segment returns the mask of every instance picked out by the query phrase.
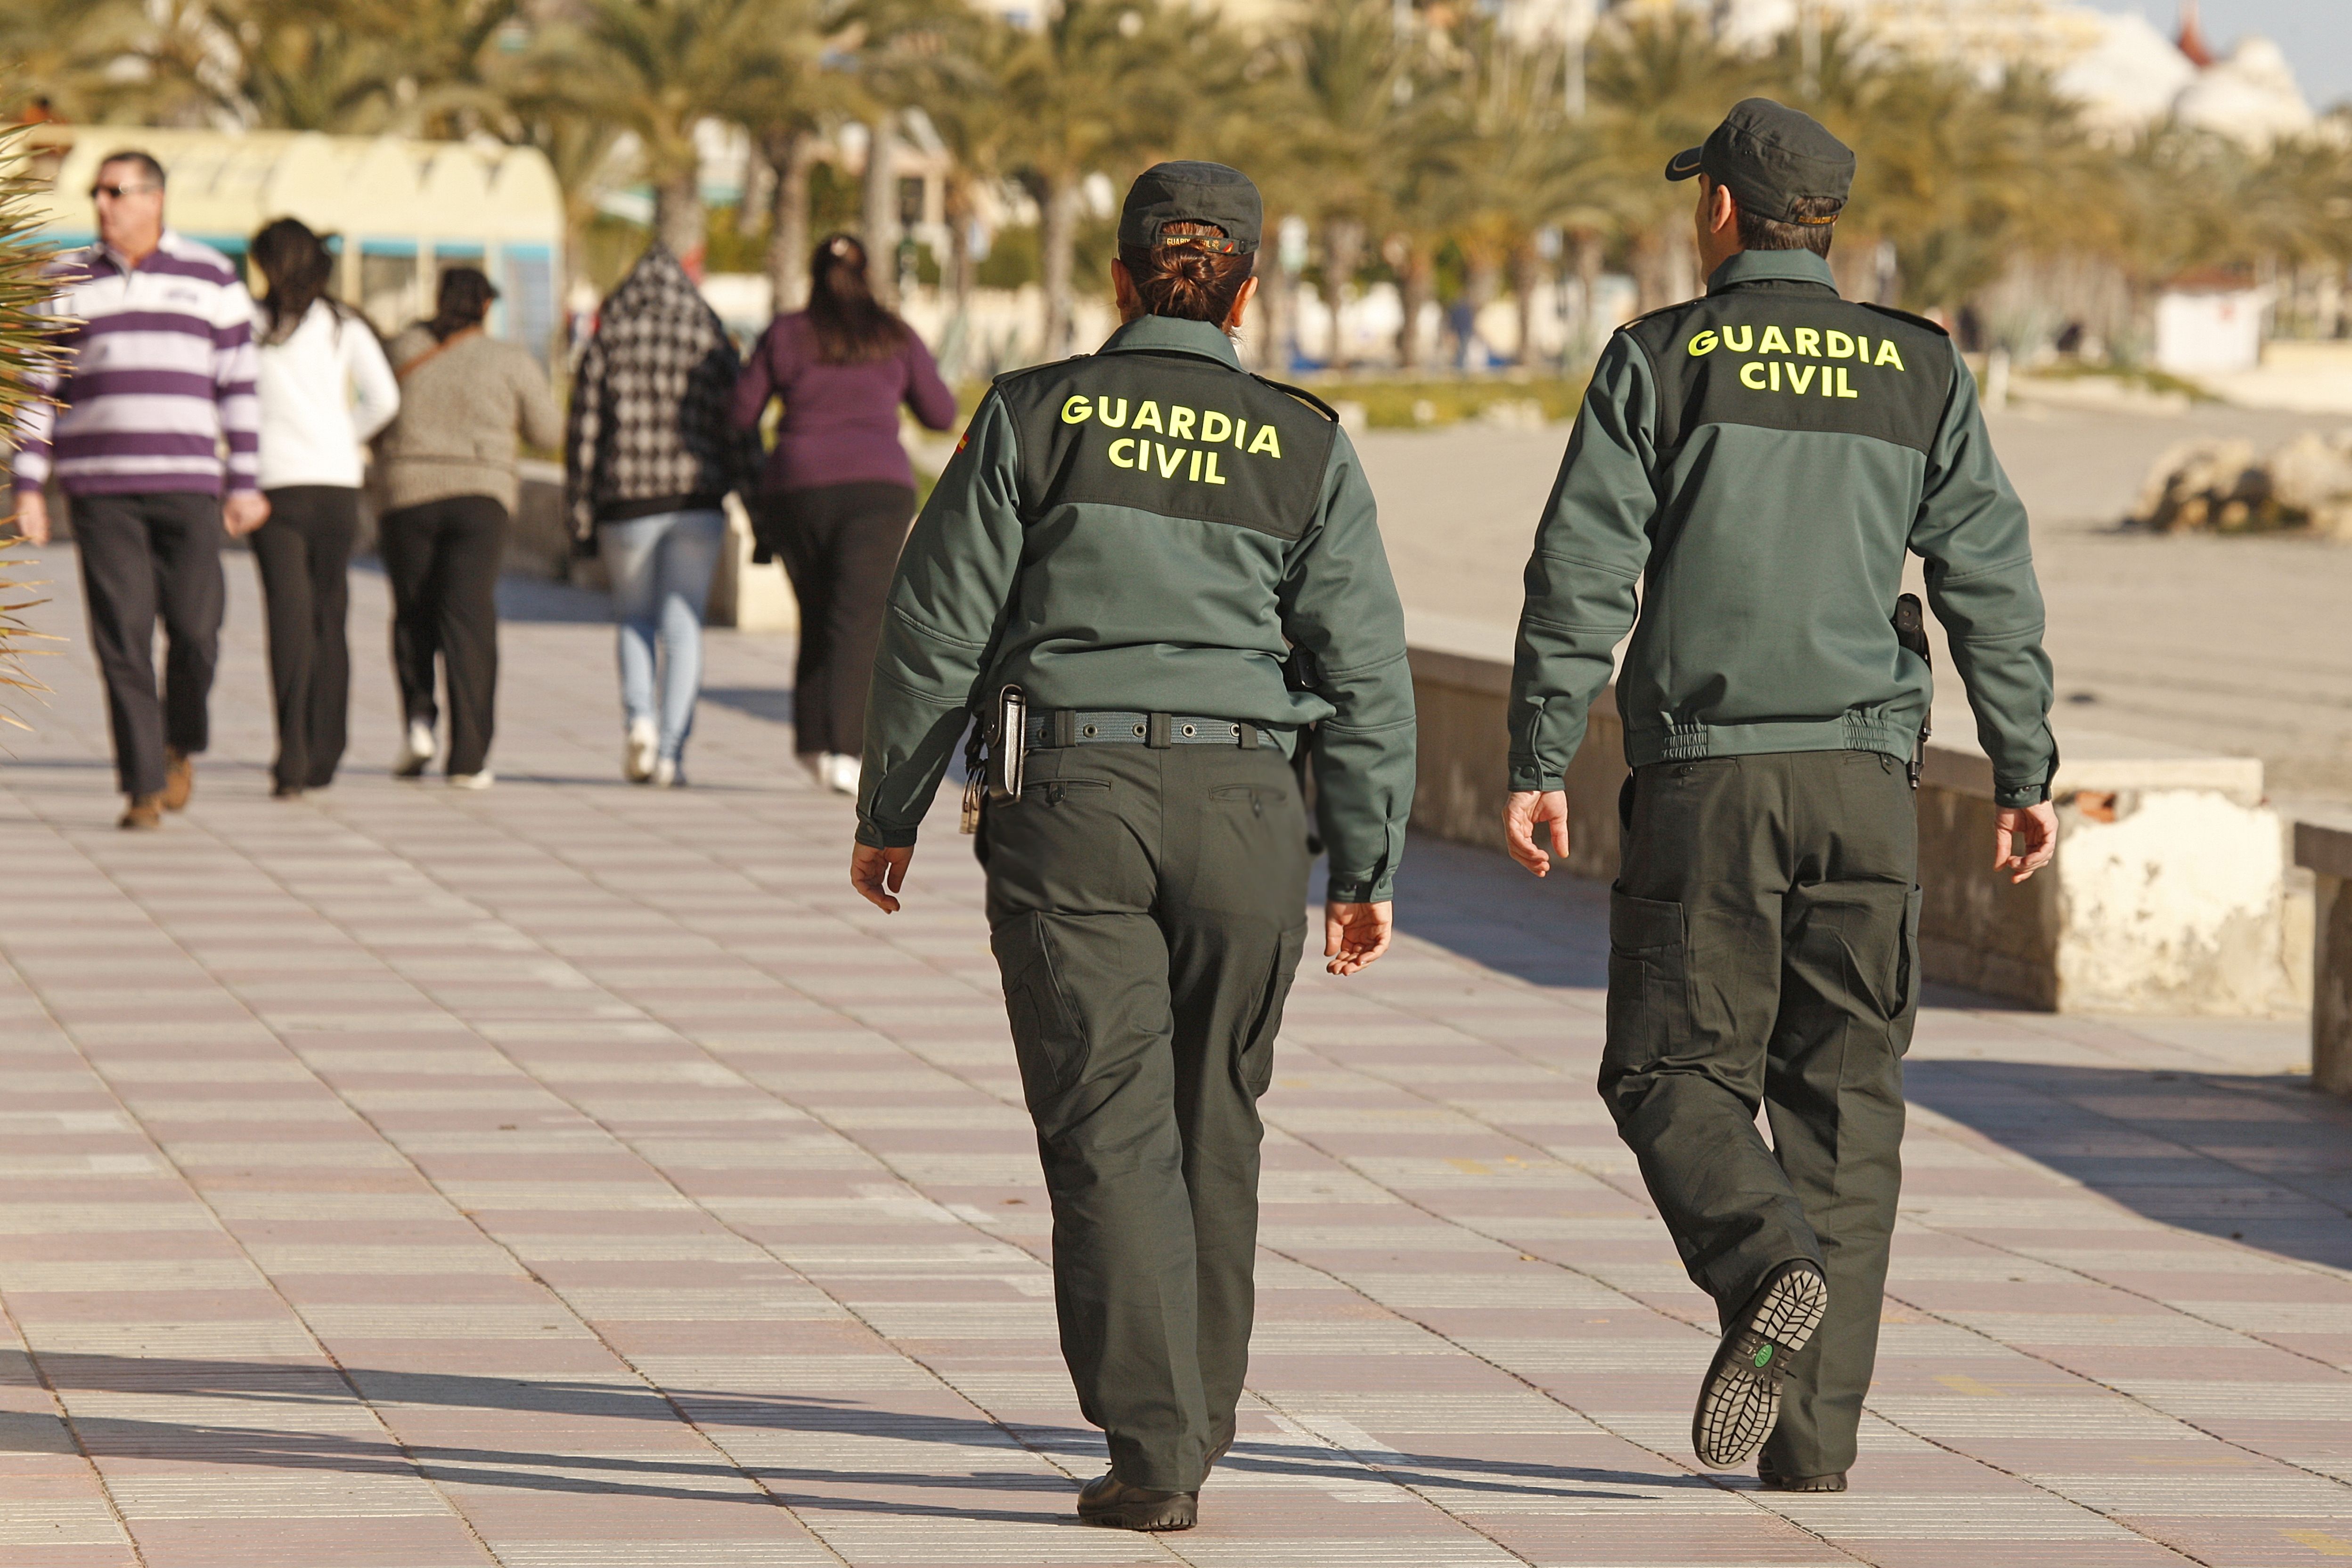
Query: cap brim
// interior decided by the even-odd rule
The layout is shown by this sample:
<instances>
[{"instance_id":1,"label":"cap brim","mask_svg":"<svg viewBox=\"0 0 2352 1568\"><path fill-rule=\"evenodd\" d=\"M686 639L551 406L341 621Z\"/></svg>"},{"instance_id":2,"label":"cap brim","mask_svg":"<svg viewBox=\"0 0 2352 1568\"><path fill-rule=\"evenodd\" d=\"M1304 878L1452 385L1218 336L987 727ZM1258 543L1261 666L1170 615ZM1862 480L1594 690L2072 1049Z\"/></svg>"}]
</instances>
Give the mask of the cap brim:
<instances>
[{"instance_id":1,"label":"cap brim","mask_svg":"<svg viewBox=\"0 0 2352 1568\"><path fill-rule=\"evenodd\" d=\"M1701 173L1701 162L1704 150L1703 146L1689 149L1674 156L1665 167L1664 177L1669 182L1686 180Z\"/></svg>"}]
</instances>

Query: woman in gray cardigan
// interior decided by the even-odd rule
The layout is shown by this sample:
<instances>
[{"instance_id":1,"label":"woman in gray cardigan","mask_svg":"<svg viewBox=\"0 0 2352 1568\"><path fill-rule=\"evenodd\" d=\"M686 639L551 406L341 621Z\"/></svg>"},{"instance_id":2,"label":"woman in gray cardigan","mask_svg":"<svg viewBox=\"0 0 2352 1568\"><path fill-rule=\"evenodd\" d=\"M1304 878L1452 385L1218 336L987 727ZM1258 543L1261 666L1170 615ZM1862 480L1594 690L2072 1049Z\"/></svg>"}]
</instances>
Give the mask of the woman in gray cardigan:
<instances>
[{"instance_id":1,"label":"woman in gray cardigan","mask_svg":"<svg viewBox=\"0 0 2352 1568\"><path fill-rule=\"evenodd\" d=\"M419 775L436 755L436 656L446 685L450 721L446 773L451 785L479 789L493 782L486 761L493 731L497 657L496 585L509 517L518 501L517 438L540 448L559 446L563 431L545 372L526 350L488 337L482 324L498 292L482 271L460 266L441 275L436 315L394 337L390 356L402 384L401 410L379 441L377 469L385 508L379 525L379 549L394 596L393 656L405 717L405 734L394 771L402 777Z\"/></svg>"}]
</instances>

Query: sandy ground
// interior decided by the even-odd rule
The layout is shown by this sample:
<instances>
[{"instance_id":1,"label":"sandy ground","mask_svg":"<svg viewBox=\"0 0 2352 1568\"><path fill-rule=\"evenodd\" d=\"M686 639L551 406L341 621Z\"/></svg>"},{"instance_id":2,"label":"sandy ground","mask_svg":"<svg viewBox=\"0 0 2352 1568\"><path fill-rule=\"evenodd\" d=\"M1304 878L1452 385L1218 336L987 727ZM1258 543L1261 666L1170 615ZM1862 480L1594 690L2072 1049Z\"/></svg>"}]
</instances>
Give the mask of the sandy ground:
<instances>
[{"instance_id":1,"label":"sandy ground","mask_svg":"<svg viewBox=\"0 0 2352 1568\"><path fill-rule=\"evenodd\" d=\"M2306 428L2338 430L2347 418L2207 406L2177 416L2021 406L1991 418L1997 447L2032 517L2063 716L2069 721L2126 735L2263 757L2276 798L2352 800L2352 548L2284 538L2150 538L2116 527L2158 455L2179 440L2229 435L2273 446ZM1372 431L1359 442L1381 502L1384 534L1409 608L1507 626L1518 612L1521 567L1567 437L1565 426L1532 432L1464 426L1431 434Z\"/></svg>"}]
</instances>

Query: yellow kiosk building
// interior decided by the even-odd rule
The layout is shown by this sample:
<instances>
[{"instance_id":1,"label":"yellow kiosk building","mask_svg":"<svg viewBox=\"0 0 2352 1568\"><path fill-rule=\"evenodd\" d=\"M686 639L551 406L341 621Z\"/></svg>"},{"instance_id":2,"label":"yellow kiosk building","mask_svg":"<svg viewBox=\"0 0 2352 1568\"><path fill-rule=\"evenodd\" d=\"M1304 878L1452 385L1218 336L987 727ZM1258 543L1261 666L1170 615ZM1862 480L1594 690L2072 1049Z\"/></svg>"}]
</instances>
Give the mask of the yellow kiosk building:
<instances>
[{"instance_id":1,"label":"yellow kiosk building","mask_svg":"<svg viewBox=\"0 0 2352 1568\"><path fill-rule=\"evenodd\" d=\"M130 147L151 153L166 170L170 226L241 261L254 232L276 217L293 216L334 239L340 260L336 291L387 333L430 311L440 269L456 264L481 268L502 291L489 327L496 335L527 345L545 363L561 363L563 204L552 168L537 150L492 144L282 132L228 132L125 126L58 124L36 127L30 137L34 168L48 183L47 234L62 247L89 243L95 229L88 192L105 156Z\"/></svg>"}]
</instances>

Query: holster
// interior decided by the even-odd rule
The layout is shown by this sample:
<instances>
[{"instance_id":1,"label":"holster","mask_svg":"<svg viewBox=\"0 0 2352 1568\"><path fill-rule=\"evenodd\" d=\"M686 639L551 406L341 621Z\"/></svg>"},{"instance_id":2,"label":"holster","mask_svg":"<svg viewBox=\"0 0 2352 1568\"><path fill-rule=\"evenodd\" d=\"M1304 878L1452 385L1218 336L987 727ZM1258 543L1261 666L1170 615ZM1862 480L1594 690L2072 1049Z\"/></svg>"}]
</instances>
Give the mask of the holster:
<instances>
[{"instance_id":1,"label":"holster","mask_svg":"<svg viewBox=\"0 0 2352 1568\"><path fill-rule=\"evenodd\" d=\"M1924 607L1918 596L1906 593L1899 597L1891 621L1901 647L1918 657L1932 670L1932 649L1924 626ZM1915 793L1921 781L1926 750L1932 730L1929 715L1923 715L1920 730L1907 770L1909 783Z\"/></svg>"}]
</instances>

